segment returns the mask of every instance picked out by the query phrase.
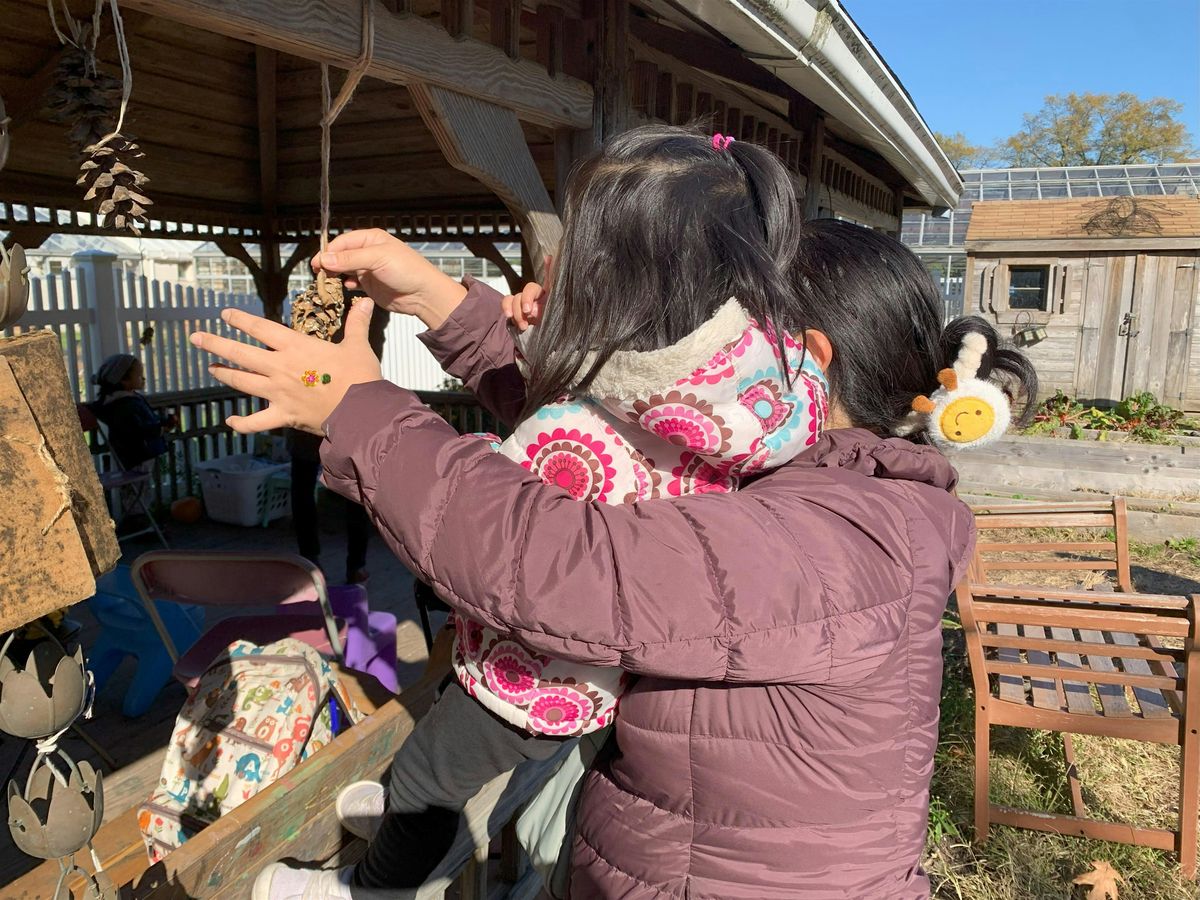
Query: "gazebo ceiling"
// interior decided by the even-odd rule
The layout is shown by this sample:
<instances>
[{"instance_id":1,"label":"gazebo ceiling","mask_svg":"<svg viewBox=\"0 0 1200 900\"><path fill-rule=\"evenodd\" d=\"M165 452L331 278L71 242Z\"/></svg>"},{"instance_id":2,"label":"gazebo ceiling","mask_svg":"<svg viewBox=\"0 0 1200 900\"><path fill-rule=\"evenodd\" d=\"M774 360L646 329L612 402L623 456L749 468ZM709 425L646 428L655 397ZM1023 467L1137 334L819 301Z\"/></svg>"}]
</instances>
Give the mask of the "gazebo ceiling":
<instances>
[{"instance_id":1,"label":"gazebo ceiling","mask_svg":"<svg viewBox=\"0 0 1200 900\"><path fill-rule=\"evenodd\" d=\"M264 215L264 173L261 159L257 59L275 60L273 125L276 130L277 215L307 217L316 215L319 177L320 68L315 62L269 51L264 54L252 44L131 10L124 13L133 74L133 92L125 128L142 146L154 217L193 218L205 212L257 219ZM419 115L406 87L366 78L333 129L331 189L334 211L368 215L439 210L503 211L500 201L475 179L451 167ZM14 118L11 156L0 176L0 201L27 200L70 209L88 209L75 182L79 162L66 137L67 127L50 121L42 100L60 49L41 0L0 0L0 89ZM549 129L524 123L525 136L548 188L554 185L553 137ZM120 74L112 39L100 41L99 57L109 72ZM72 2L81 17L91 4ZM344 73L333 70L335 92Z\"/></svg>"}]
</instances>

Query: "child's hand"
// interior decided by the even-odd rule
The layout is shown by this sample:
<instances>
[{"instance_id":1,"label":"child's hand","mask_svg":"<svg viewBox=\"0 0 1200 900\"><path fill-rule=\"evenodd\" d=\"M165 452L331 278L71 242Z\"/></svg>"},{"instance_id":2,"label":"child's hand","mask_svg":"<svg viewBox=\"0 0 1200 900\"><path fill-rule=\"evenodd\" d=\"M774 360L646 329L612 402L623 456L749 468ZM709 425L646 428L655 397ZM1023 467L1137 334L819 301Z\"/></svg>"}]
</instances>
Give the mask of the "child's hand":
<instances>
[{"instance_id":1,"label":"child's hand","mask_svg":"<svg viewBox=\"0 0 1200 900\"><path fill-rule=\"evenodd\" d=\"M519 332L524 332L529 326L539 324L542 314L547 293L538 283L530 282L525 286L520 294L503 297L502 306L505 315L517 328Z\"/></svg>"}]
</instances>

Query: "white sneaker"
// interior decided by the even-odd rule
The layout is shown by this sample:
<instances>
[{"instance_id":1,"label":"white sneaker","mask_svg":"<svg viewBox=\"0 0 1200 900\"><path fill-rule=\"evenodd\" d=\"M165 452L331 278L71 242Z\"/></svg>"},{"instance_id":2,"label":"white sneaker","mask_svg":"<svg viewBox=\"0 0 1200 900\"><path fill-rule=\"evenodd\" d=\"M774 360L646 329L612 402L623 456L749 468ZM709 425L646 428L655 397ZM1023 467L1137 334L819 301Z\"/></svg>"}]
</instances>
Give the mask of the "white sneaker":
<instances>
[{"instance_id":1,"label":"white sneaker","mask_svg":"<svg viewBox=\"0 0 1200 900\"><path fill-rule=\"evenodd\" d=\"M280 862L267 865L260 873L253 886L252 900L352 900L349 886L353 867L337 869L303 869L293 868Z\"/></svg>"},{"instance_id":2,"label":"white sneaker","mask_svg":"<svg viewBox=\"0 0 1200 900\"><path fill-rule=\"evenodd\" d=\"M357 837L371 842L381 825L386 810L386 794L383 785L372 781L358 781L342 789L337 796L335 807L337 818L346 830Z\"/></svg>"}]
</instances>

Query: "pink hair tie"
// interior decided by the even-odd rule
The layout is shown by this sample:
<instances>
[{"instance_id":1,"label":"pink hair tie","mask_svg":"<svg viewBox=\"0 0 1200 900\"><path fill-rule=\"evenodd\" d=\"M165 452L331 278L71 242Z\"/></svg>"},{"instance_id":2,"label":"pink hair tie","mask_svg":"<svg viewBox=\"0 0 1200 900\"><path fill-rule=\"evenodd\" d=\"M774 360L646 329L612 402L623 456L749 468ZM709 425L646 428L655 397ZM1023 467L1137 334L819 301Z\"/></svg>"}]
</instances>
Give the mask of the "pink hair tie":
<instances>
[{"instance_id":1,"label":"pink hair tie","mask_svg":"<svg viewBox=\"0 0 1200 900\"><path fill-rule=\"evenodd\" d=\"M732 136L728 136L717 133L713 135L711 143L714 150L719 151L723 151L728 150L729 146L736 140Z\"/></svg>"}]
</instances>

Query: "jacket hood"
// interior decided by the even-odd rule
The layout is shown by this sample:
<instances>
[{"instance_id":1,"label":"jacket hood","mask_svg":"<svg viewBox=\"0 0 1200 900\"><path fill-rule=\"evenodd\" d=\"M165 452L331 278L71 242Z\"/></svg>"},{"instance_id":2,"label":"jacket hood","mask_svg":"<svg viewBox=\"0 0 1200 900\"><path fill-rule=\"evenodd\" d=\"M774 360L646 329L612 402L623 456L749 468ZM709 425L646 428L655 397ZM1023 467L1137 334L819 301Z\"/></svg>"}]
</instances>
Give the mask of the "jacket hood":
<instances>
[{"instance_id":1,"label":"jacket hood","mask_svg":"<svg viewBox=\"0 0 1200 900\"><path fill-rule=\"evenodd\" d=\"M774 335L755 321L736 299L730 299L703 325L674 344L654 351L620 351L613 354L578 400L599 405L620 423L621 437L656 459L683 453L697 464L706 464L727 477L746 475L782 465L816 443L828 414L827 382L821 370L789 335L784 335L791 385L785 377ZM532 331L526 331L517 341L525 346ZM582 369L591 368L587 358Z\"/></svg>"},{"instance_id":2,"label":"jacket hood","mask_svg":"<svg viewBox=\"0 0 1200 900\"><path fill-rule=\"evenodd\" d=\"M800 467L825 468L839 468L872 477L923 483L947 491L953 489L958 481L958 474L948 459L936 447L916 444L902 438L883 438L865 429L853 428L842 428L825 432L811 448L795 459L793 465Z\"/></svg>"}]
</instances>

